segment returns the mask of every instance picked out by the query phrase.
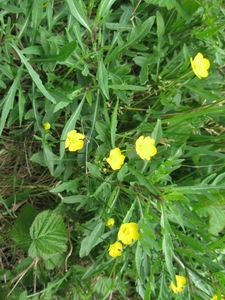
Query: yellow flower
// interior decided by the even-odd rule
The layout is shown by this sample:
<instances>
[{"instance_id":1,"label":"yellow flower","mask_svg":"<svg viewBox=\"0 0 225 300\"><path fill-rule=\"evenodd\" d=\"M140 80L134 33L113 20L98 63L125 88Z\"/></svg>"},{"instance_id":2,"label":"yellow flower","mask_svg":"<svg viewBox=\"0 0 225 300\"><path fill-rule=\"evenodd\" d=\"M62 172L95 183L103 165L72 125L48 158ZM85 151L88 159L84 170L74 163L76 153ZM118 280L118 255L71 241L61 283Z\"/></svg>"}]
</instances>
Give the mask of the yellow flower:
<instances>
[{"instance_id":1,"label":"yellow flower","mask_svg":"<svg viewBox=\"0 0 225 300\"><path fill-rule=\"evenodd\" d=\"M119 148L115 148L110 151L110 155L106 160L109 164L113 170L119 170L124 163L125 156L121 154L121 152Z\"/></svg>"},{"instance_id":2,"label":"yellow flower","mask_svg":"<svg viewBox=\"0 0 225 300\"><path fill-rule=\"evenodd\" d=\"M218 300L219 299L217 295L215 295L210 299L213 300ZM224 299L224 295L222 293L221 295L221 299Z\"/></svg>"},{"instance_id":3,"label":"yellow flower","mask_svg":"<svg viewBox=\"0 0 225 300\"><path fill-rule=\"evenodd\" d=\"M194 59L190 58L191 66L193 70L193 71L197 77L201 79L202 78L208 77L208 70L210 66L210 61L208 59L204 58L202 54L200 53L198 53L195 57Z\"/></svg>"},{"instance_id":4,"label":"yellow flower","mask_svg":"<svg viewBox=\"0 0 225 300\"><path fill-rule=\"evenodd\" d=\"M154 156L157 152L157 150L155 146L154 147L155 141L155 140L149 137L140 136L137 140L135 144L136 148L136 151L139 156L143 159L151 160L149 159Z\"/></svg>"},{"instance_id":5,"label":"yellow flower","mask_svg":"<svg viewBox=\"0 0 225 300\"><path fill-rule=\"evenodd\" d=\"M67 135L65 146L65 148L69 148L67 149L72 152L75 151L82 149L83 145L84 145L84 141L82 140L86 137L83 134L79 133L78 134L76 130L72 130L68 132Z\"/></svg>"},{"instance_id":6,"label":"yellow flower","mask_svg":"<svg viewBox=\"0 0 225 300\"><path fill-rule=\"evenodd\" d=\"M51 127L51 126L49 122L45 122L43 125L44 128L47 132Z\"/></svg>"},{"instance_id":7,"label":"yellow flower","mask_svg":"<svg viewBox=\"0 0 225 300\"><path fill-rule=\"evenodd\" d=\"M105 222L106 226L111 227L113 226L115 222L113 218L110 218Z\"/></svg>"},{"instance_id":8,"label":"yellow flower","mask_svg":"<svg viewBox=\"0 0 225 300\"><path fill-rule=\"evenodd\" d=\"M137 240L139 236L138 227L137 223L131 222L130 223L126 223L122 224L119 230L118 235L118 240L123 241L121 242L127 245L129 245L131 244L133 240Z\"/></svg>"},{"instance_id":9,"label":"yellow flower","mask_svg":"<svg viewBox=\"0 0 225 300\"><path fill-rule=\"evenodd\" d=\"M118 242L114 242L116 243L110 245L109 250L108 248L109 254L112 258L113 257L121 256L122 255L121 250L122 252L123 247L121 243L117 241Z\"/></svg>"},{"instance_id":10,"label":"yellow flower","mask_svg":"<svg viewBox=\"0 0 225 300\"><path fill-rule=\"evenodd\" d=\"M183 291L184 286L186 283L186 278L182 276L176 275L177 286L175 286L175 285L172 281L169 287L170 288L172 289L175 294Z\"/></svg>"}]
</instances>

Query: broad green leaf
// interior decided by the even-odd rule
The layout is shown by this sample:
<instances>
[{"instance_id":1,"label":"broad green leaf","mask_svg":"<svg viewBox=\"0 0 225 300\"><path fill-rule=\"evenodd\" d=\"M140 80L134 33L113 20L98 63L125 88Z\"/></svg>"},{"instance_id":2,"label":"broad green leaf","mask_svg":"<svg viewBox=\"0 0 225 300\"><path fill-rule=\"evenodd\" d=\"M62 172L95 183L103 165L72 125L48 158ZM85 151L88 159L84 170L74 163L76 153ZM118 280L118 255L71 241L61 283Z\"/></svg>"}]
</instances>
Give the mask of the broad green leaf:
<instances>
[{"instance_id":1,"label":"broad green leaf","mask_svg":"<svg viewBox=\"0 0 225 300\"><path fill-rule=\"evenodd\" d=\"M99 221L92 232L91 232L89 236L86 236L83 240L81 244L80 252L79 254L81 258L88 255L92 249L96 244L97 243L99 238L102 236L105 226L105 224L101 221Z\"/></svg>"},{"instance_id":2,"label":"broad green leaf","mask_svg":"<svg viewBox=\"0 0 225 300\"><path fill-rule=\"evenodd\" d=\"M16 77L11 86L8 92L2 100L3 106L0 122L0 136L1 136L5 123L10 111L13 107L16 91L19 86L19 82L21 77L22 71L23 66L21 66L18 71Z\"/></svg>"},{"instance_id":3,"label":"broad green leaf","mask_svg":"<svg viewBox=\"0 0 225 300\"><path fill-rule=\"evenodd\" d=\"M66 244L68 239L67 234L66 228L64 224L62 216L58 215L50 210L47 210L37 215L30 229L30 235L33 240L28 252L31 257L37 257L35 256L46 258L46 256L50 256L55 254L60 253L66 250Z\"/></svg>"},{"instance_id":4,"label":"broad green leaf","mask_svg":"<svg viewBox=\"0 0 225 300\"><path fill-rule=\"evenodd\" d=\"M103 93L108 100L109 98L108 81L108 73L106 68L102 60L98 62L98 68L96 76L97 79L100 87Z\"/></svg>"},{"instance_id":5,"label":"broad green leaf","mask_svg":"<svg viewBox=\"0 0 225 300\"><path fill-rule=\"evenodd\" d=\"M63 203L71 204L84 202L86 203L88 199L88 197L84 195L71 195L73 196L69 196L63 197L62 202L63 200Z\"/></svg>"},{"instance_id":6,"label":"broad green leaf","mask_svg":"<svg viewBox=\"0 0 225 300\"><path fill-rule=\"evenodd\" d=\"M10 232L11 237L18 246L26 252L29 248L32 241L29 230L35 218L38 214L38 213L37 209L32 206L28 204L25 204L22 209L16 220L14 225L11 231Z\"/></svg>"},{"instance_id":7,"label":"broad green leaf","mask_svg":"<svg viewBox=\"0 0 225 300\"><path fill-rule=\"evenodd\" d=\"M111 140L112 148L114 149L116 147L115 144L116 138L117 122L117 118L118 108L119 102L118 99L113 110L111 121Z\"/></svg>"},{"instance_id":8,"label":"broad green leaf","mask_svg":"<svg viewBox=\"0 0 225 300\"><path fill-rule=\"evenodd\" d=\"M54 103L56 103L55 99L51 96L42 83L39 76L28 61L26 57L21 53L23 52L16 47L18 46L13 45L12 46L15 50L19 56L22 62L26 67L28 72L38 88L43 95L49 100Z\"/></svg>"},{"instance_id":9,"label":"broad green leaf","mask_svg":"<svg viewBox=\"0 0 225 300\"><path fill-rule=\"evenodd\" d=\"M91 29L89 25L89 21L85 10L85 6L82 0L67 0L68 5L71 13L75 18L82 25L90 32L91 32Z\"/></svg>"},{"instance_id":10,"label":"broad green leaf","mask_svg":"<svg viewBox=\"0 0 225 300\"><path fill-rule=\"evenodd\" d=\"M82 109L85 99L85 97L83 97L82 101L80 103L77 108L71 116L65 125L63 131L62 131L60 147L60 158L62 158L65 152L65 144L66 136L69 131L74 129L77 121L80 115L80 113Z\"/></svg>"}]
</instances>

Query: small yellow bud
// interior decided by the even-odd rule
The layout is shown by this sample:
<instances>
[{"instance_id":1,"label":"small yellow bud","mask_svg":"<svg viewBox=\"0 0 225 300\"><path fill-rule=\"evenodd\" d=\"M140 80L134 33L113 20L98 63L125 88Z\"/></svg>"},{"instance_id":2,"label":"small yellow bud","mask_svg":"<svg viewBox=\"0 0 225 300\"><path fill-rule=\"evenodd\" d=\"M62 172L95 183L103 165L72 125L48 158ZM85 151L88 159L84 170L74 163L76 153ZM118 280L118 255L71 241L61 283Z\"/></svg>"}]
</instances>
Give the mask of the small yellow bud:
<instances>
[{"instance_id":1,"label":"small yellow bud","mask_svg":"<svg viewBox=\"0 0 225 300\"><path fill-rule=\"evenodd\" d=\"M51 128L51 126L49 122L47 122L43 124L44 129L47 131Z\"/></svg>"}]
</instances>

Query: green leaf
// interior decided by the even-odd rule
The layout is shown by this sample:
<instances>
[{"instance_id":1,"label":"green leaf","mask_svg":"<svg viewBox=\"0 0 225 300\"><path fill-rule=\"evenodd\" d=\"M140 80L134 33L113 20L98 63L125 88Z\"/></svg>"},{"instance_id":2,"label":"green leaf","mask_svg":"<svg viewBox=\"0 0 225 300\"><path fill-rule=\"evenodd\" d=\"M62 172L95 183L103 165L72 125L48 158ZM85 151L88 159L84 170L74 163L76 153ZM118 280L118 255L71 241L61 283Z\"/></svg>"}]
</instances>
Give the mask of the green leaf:
<instances>
[{"instance_id":1,"label":"green leaf","mask_svg":"<svg viewBox=\"0 0 225 300\"><path fill-rule=\"evenodd\" d=\"M62 131L60 147L60 158L62 158L65 152L65 144L66 136L69 131L74 129L77 121L80 115L81 110L83 106L85 99L85 97L83 97L82 101L80 103L77 108L71 116L70 118L65 125L63 131Z\"/></svg>"},{"instance_id":2,"label":"green leaf","mask_svg":"<svg viewBox=\"0 0 225 300\"><path fill-rule=\"evenodd\" d=\"M91 27L90 29L88 18L85 11L85 6L82 0L67 0L68 5L71 13L75 18L82 25L91 33Z\"/></svg>"},{"instance_id":3,"label":"green leaf","mask_svg":"<svg viewBox=\"0 0 225 300\"><path fill-rule=\"evenodd\" d=\"M222 22L220 25L211 27L210 25L210 27L206 29L204 27L204 31L196 32L193 31L193 33L197 38L202 39L207 39L214 35L221 29L224 27L224 23Z\"/></svg>"},{"instance_id":4,"label":"green leaf","mask_svg":"<svg viewBox=\"0 0 225 300\"><path fill-rule=\"evenodd\" d=\"M98 62L98 68L97 72L96 77L99 83L99 85L103 93L108 100L109 98L108 81L108 73L102 60Z\"/></svg>"},{"instance_id":5,"label":"green leaf","mask_svg":"<svg viewBox=\"0 0 225 300\"><path fill-rule=\"evenodd\" d=\"M53 154L51 148L47 145L43 145L44 155L45 162L49 169L51 175L53 176L54 172L54 163Z\"/></svg>"},{"instance_id":6,"label":"green leaf","mask_svg":"<svg viewBox=\"0 0 225 300\"><path fill-rule=\"evenodd\" d=\"M114 150L115 146L116 135L117 125L117 115L119 102L118 99L113 110L111 121L111 141L112 147Z\"/></svg>"},{"instance_id":7,"label":"green leaf","mask_svg":"<svg viewBox=\"0 0 225 300\"><path fill-rule=\"evenodd\" d=\"M209 222L209 232L214 235L217 235L224 229L225 225L225 213L224 209L221 209L221 207L211 207L207 209L210 217Z\"/></svg>"},{"instance_id":8,"label":"green leaf","mask_svg":"<svg viewBox=\"0 0 225 300\"><path fill-rule=\"evenodd\" d=\"M117 0L101 0L101 2L98 7L97 14L96 20L97 18L98 22L100 19L105 17L108 13L111 7L114 3Z\"/></svg>"},{"instance_id":9,"label":"green leaf","mask_svg":"<svg viewBox=\"0 0 225 300\"><path fill-rule=\"evenodd\" d=\"M103 177L100 170L98 166L89 162L87 162L87 166L89 171L91 175L95 178L103 179Z\"/></svg>"},{"instance_id":10,"label":"green leaf","mask_svg":"<svg viewBox=\"0 0 225 300\"><path fill-rule=\"evenodd\" d=\"M78 183L80 179L78 178L76 178L76 179L68 181L69 182L64 182L59 185L58 185L54 188L49 191L49 192L54 193L58 193L63 191L75 193L78 192L77 189Z\"/></svg>"},{"instance_id":11,"label":"green leaf","mask_svg":"<svg viewBox=\"0 0 225 300\"><path fill-rule=\"evenodd\" d=\"M152 195L159 196L160 194L159 192L151 182L147 180L145 176L144 177L141 173L134 169L129 166L128 167L129 171L134 175L139 183L144 186L149 190Z\"/></svg>"},{"instance_id":12,"label":"green leaf","mask_svg":"<svg viewBox=\"0 0 225 300\"><path fill-rule=\"evenodd\" d=\"M39 0L37 1L33 1L32 16L33 33L32 36L32 44L34 44L37 34L39 27L43 17L43 0Z\"/></svg>"},{"instance_id":13,"label":"green leaf","mask_svg":"<svg viewBox=\"0 0 225 300\"><path fill-rule=\"evenodd\" d=\"M119 46L114 49L111 53L106 56L104 63L106 64L112 60L120 53L124 50L128 48L133 46L135 43L140 42L141 38L142 39L149 33L152 26L156 17L153 16L148 19L142 24L133 28L130 33L126 42L124 42Z\"/></svg>"},{"instance_id":14,"label":"green leaf","mask_svg":"<svg viewBox=\"0 0 225 300\"><path fill-rule=\"evenodd\" d=\"M56 103L55 99L51 96L42 83L39 76L27 60L27 59L17 47L18 46L12 45L11 45L15 50L19 56L22 62L26 67L28 71L28 72L42 94L49 100L54 103Z\"/></svg>"},{"instance_id":15,"label":"green leaf","mask_svg":"<svg viewBox=\"0 0 225 300\"><path fill-rule=\"evenodd\" d=\"M68 239L67 234L66 228L63 222L62 216L58 215L50 210L47 210L37 215L30 229L30 235L33 241L29 249L29 256L34 257L40 257L44 258L49 257L57 253L60 253L66 250L66 244Z\"/></svg>"},{"instance_id":16,"label":"green leaf","mask_svg":"<svg viewBox=\"0 0 225 300\"><path fill-rule=\"evenodd\" d=\"M160 12L158 10L156 13L157 32L157 35L159 40L164 36L165 30L165 26L163 18Z\"/></svg>"},{"instance_id":17,"label":"green leaf","mask_svg":"<svg viewBox=\"0 0 225 300\"><path fill-rule=\"evenodd\" d=\"M10 111L13 107L16 91L19 85L20 77L21 79L22 70L23 66L21 66L17 72L17 73L16 77L11 86L8 92L2 100L3 106L0 122L0 136L1 136L3 128L4 128L6 120L8 116Z\"/></svg>"},{"instance_id":18,"label":"green leaf","mask_svg":"<svg viewBox=\"0 0 225 300\"><path fill-rule=\"evenodd\" d=\"M126 90L141 91L145 91L149 90L149 88L140 86L132 85L122 84L120 85L109 85L108 87L114 90Z\"/></svg>"},{"instance_id":19,"label":"green leaf","mask_svg":"<svg viewBox=\"0 0 225 300\"><path fill-rule=\"evenodd\" d=\"M193 86L186 84L185 86L191 91L197 94L205 99L211 100L212 101L216 100L220 100L220 96L219 96L214 93L198 87Z\"/></svg>"},{"instance_id":20,"label":"green leaf","mask_svg":"<svg viewBox=\"0 0 225 300\"><path fill-rule=\"evenodd\" d=\"M94 292L98 293L102 295L108 294L106 293L109 291L112 284L112 279L110 277L102 276L97 280L97 281L94 286Z\"/></svg>"},{"instance_id":21,"label":"green leaf","mask_svg":"<svg viewBox=\"0 0 225 300\"><path fill-rule=\"evenodd\" d=\"M161 209L162 207L161 223L163 238L162 243L162 247L165 257L166 264L168 272L169 272L173 282L176 282L174 269L173 266L172 256L173 250L173 245L170 233L172 232L166 216L165 209L162 204Z\"/></svg>"},{"instance_id":22,"label":"green leaf","mask_svg":"<svg viewBox=\"0 0 225 300\"><path fill-rule=\"evenodd\" d=\"M169 10L175 7L176 5L176 0L145 0L146 3L160 6L161 7L167 7L168 11Z\"/></svg>"},{"instance_id":23,"label":"green leaf","mask_svg":"<svg viewBox=\"0 0 225 300\"><path fill-rule=\"evenodd\" d=\"M105 227L105 224L101 221L97 223L94 229L90 234L90 235L85 237L82 242L81 245L80 252L79 254L81 258L88 255L94 246L98 243L99 243L99 239L102 235Z\"/></svg>"},{"instance_id":24,"label":"green leaf","mask_svg":"<svg viewBox=\"0 0 225 300\"><path fill-rule=\"evenodd\" d=\"M63 46L60 50L58 55L54 55L50 57L44 58L37 58L31 59L31 61L38 62L54 62L58 61L61 62L66 61L69 56L74 52L77 46L77 42L75 41L73 41Z\"/></svg>"},{"instance_id":25,"label":"green leaf","mask_svg":"<svg viewBox=\"0 0 225 300\"><path fill-rule=\"evenodd\" d=\"M157 122L152 133L151 137L155 140L155 144L157 145L162 137L162 133L161 120L159 119L157 119Z\"/></svg>"},{"instance_id":26,"label":"green leaf","mask_svg":"<svg viewBox=\"0 0 225 300\"><path fill-rule=\"evenodd\" d=\"M18 246L26 252L29 248L32 241L29 232L31 226L35 218L38 214L38 213L37 209L32 206L28 204L25 204L22 209L15 222L14 226L10 232L11 237Z\"/></svg>"}]
</instances>

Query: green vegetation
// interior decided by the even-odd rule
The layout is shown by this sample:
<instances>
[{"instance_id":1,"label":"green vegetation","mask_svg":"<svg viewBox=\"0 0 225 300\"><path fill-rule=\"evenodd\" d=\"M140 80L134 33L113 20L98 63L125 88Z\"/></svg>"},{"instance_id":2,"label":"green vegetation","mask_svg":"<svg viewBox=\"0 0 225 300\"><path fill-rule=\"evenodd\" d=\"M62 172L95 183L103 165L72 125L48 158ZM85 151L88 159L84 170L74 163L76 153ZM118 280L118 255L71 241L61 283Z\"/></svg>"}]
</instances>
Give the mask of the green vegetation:
<instances>
[{"instance_id":1,"label":"green vegetation","mask_svg":"<svg viewBox=\"0 0 225 300\"><path fill-rule=\"evenodd\" d=\"M60 300L104 299L183 300L220 300L225 294L224 234L225 230L225 102L224 91L225 41L225 5L223 0L76 0L58 1L0 0L0 244L0 299L23 300L27 299Z\"/></svg>"}]
</instances>

